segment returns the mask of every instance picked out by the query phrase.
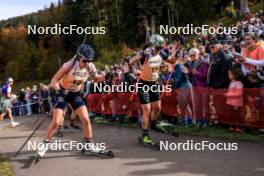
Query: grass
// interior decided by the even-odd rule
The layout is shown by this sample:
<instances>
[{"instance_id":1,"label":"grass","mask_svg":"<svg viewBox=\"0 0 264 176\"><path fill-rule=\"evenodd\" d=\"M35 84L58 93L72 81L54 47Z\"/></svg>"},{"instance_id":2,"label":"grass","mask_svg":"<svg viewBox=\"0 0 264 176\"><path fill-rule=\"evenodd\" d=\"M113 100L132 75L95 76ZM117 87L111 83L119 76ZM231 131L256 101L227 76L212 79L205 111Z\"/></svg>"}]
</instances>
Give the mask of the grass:
<instances>
[{"instance_id":1,"label":"grass","mask_svg":"<svg viewBox=\"0 0 264 176\"><path fill-rule=\"evenodd\" d=\"M174 130L180 133L181 134L191 135L198 136L202 136L217 139L237 140L242 141L260 142L264 142L264 138L263 136L259 136L253 132L251 131L247 131L247 130L241 133L230 132L227 128L216 126L212 126L204 128L202 128L191 126L186 127L179 125L177 125Z\"/></svg>"},{"instance_id":2,"label":"grass","mask_svg":"<svg viewBox=\"0 0 264 176\"><path fill-rule=\"evenodd\" d=\"M8 158L5 156L1 154L0 155L0 176L13 176L15 175L12 168Z\"/></svg>"},{"instance_id":3,"label":"grass","mask_svg":"<svg viewBox=\"0 0 264 176\"><path fill-rule=\"evenodd\" d=\"M248 130L243 131L245 132L239 133L230 132L227 128L219 126L209 126L205 128L201 128L194 126L190 126L174 125L172 126L165 126L164 129L170 133L172 132L176 132L180 134L181 135L187 135L196 136L207 137L215 139L237 140L240 141L260 142L264 142L264 137L262 136L257 135L254 131ZM125 127L134 128L139 128L136 124L132 124L128 122L120 123L122 124L115 122L110 122L101 118L95 118L94 123L101 125L108 125Z\"/></svg>"}]
</instances>

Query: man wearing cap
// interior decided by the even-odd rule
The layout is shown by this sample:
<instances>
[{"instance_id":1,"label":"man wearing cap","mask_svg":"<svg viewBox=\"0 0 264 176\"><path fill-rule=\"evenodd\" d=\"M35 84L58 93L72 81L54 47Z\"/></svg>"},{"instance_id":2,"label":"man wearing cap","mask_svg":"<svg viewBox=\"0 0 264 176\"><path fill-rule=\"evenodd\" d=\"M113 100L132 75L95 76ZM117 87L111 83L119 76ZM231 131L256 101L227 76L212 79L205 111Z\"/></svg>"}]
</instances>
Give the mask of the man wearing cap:
<instances>
[{"instance_id":1,"label":"man wearing cap","mask_svg":"<svg viewBox=\"0 0 264 176\"><path fill-rule=\"evenodd\" d=\"M210 52L211 50L210 57L209 69L208 72L207 79L209 86L209 87L213 89L213 102L218 118L223 118L224 114L223 113L225 109L225 97L223 94L224 89L228 88L230 82L228 76L228 71L232 66L233 62L232 60L232 56L225 53L222 46L219 42L218 40L214 39L209 43Z\"/></svg>"}]
</instances>

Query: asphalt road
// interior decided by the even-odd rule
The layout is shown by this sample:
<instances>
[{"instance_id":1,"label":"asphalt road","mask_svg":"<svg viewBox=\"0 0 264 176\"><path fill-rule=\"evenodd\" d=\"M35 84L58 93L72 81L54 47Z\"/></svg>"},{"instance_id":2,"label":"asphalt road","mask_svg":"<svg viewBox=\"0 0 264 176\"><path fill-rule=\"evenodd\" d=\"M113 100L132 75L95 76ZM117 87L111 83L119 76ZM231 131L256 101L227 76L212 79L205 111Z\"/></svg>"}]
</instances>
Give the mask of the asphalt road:
<instances>
[{"instance_id":1,"label":"asphalt road","mask_svg":"<svg viewBox=\"0 0 264 176\"><path fill-rule=\"evenodd\" d=\"M192 140L195 142L207 141L215 143L225 142L226 143L238 142L238 151L179 151L175 150L171 151L156 151L142 146L137 143L137 137L141 134L139 129L127 128L121 128L119 131L117 127L110 126L96 125L93 127L94 133L94 142L105 142L109 148L113 150L116 156L114 159L95 156L83 155L78 150L68 151L49 151L45 156L38 164L34 164L34 157L37 152L27 149L28 145L24 148L20 155L15 158L12 157L30 134L36 125L43 117L38 117L21 117L17 119L21 122L21 125L15 128L7 127L2 121L0 124L3 128L0 131L0 151L5 154L11 157L12 165L17 176L111 176L151 176L155 175L170 176L256 176L264 176L264 143L259 143L243 142L224 140L220 140L190 136L181 136L177 138L168 135L152 132L153 138L159 141L168 141L172 143L186 142L188 140ZM71 140L82 141L82 131L71 129L65 130L65 135L62 141L66 142ZM31 142L35 141L40 142L43 138L45 130L50 120L49 118L45 123L31 140Z\"/></svg>"}]
</instances>

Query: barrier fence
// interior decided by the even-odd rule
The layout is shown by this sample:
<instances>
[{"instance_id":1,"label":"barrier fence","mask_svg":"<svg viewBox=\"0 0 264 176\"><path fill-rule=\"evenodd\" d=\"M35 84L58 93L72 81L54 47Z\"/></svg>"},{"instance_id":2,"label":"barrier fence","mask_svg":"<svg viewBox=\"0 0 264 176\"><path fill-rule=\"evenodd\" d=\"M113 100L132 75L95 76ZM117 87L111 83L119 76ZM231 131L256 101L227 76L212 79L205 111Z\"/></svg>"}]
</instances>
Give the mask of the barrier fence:
<instances>
[{"instance_id":1,"label":"barrier fence","mask_svg":"<svg viewBox=\"0 0 264 176\"><path fill-rule=\"evenodd\" d=\"M241 95L234 95L230 98L234 101L242 101L242 107L236 107L228 105L227 102L228 97L226 95L227 91L226 89L218 90L196 88L197 89L179 89L171 92L161 93L161 114L174 118L178 118L182 116L182 112L188 105L192 111L192 119L197 121L198 120L217 121L218 123L243 126L245 127L264 128L264 89L253 89L233 90L234 92L239 91L244 93ZM87 105L89 112L107 115L127 115L133 117L138 117L139 113L141 114L139 99L136 94L131 98L132 93L111 93L107 94L103 93L93 93L86 96ZM43 113L46 105L38 102L38 103L19 104L12 107L14 113L15 108L20 112L14 115L24 115L23 112L28 111L32 112L32 106L37 105L38 111L37 113Z\"/></svg>"},{"instance_id":2,"label":"barrier fence","mask_svg":"<svg viewBox=\"0 0 264 176\"><path fill-rule=\"evenodd\" d=\"M23 103L19 102L13 103L12 110L13 117L14 116L28 115L35 114L44 114L50 111L51 106L48 101L44 102L40 102L28 103Z\"/></svg>"},{"instance_id":3,"label":"barrier fence","mask_svg":"<svg viewBox=\"0 0 264 176\"><path fill-rule=\"evenodd\" d=\"M226 97L227 89L218 90L206 89L187 89L183 90L183 89L161 94L161 114L175 118L181 117L182 111L186 106L190 106L192 113L192 119L198 120L201 119L209 121L216 121L223 124L232 124L247 127L264 128L264 89L252 89L232 90L235 91L242 91L243 95L232 95L232 97ZM90 112L107 115L128 115L132 117L137 117L140 112L140 103L137 95L133 97L132 101L130 102L131 93L112 93L108 94L98 93L90 94L85 97L88 103L87 105ZM227 104L227 99L232 102L242 102L242 106L232 106Z\"/></svg>"}]
</instances>

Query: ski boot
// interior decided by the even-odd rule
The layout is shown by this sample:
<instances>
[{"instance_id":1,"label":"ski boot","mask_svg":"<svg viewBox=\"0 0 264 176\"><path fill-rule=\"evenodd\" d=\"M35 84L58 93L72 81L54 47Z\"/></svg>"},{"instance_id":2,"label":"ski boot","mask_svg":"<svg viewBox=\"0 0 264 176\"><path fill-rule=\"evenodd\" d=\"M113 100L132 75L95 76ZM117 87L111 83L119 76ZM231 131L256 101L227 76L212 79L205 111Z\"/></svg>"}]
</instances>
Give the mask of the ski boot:
<instances>
[{"instance_id":1,"label":"ski boot","mask_svg":"<svg viewBox=\"0 0 264 176\"><path fill-rule=\"evenodd\" d=\"M159 142L153 142L149 135L145 135L142 137L138 137L138 143L146 147L150 148L154 150L160 150L160 147Z\"/></svg>"},{"instance_id":2,"label":"ski boot","mask_svg":"<svg viewBox=\"0 0 264 176\"><path fill-rule=\"evenodd\" d=\"M115 157L113 151L107 149L103 149L99 147L93 143L88 141L88 142L84 140L83 143L84 148L83 148L81 152L84 154L90 154L99 156L103 156L111 158L114 158Z\"/></svg>"},{"instance_id":3,"label":"ski boot","mask_svg":"<svg viewBox=\"0 0 264 176\"><path fill-rule=\"evenodd\" d=\"M44 140L42 144L38 149L37 154L35 161L35 164L39 162L40 160L45 154L48 149L48 144L50 144L50 141Z\"/></svg>"}]
</instances>

